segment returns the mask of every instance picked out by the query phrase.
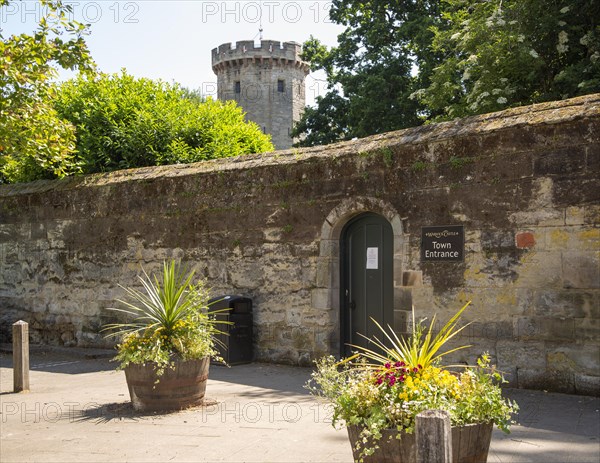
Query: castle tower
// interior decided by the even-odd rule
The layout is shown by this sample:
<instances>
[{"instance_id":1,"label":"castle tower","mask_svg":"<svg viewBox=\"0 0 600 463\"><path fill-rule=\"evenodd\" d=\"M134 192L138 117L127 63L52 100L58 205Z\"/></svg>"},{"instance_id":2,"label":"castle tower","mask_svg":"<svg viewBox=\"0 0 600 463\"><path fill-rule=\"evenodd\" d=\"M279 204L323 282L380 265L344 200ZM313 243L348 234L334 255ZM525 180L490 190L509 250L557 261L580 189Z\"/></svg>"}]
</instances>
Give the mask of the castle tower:
<instances>
[{"instance_id":1,"label":"castle tower","mask_svg":"<svg viewBox=\"0 0 600 463\"><path fill-rule=\"evenodd\" d=\"M245 110L247 119L258 124L265 133L271 134L276 149L286 149L292 146L291 130L294 122L299 120L305 106L305 78L309 71L309 65L300 58L301 45L294 42L286 42L281 45L279 41L262 40L259 47L255 47L255 41L238 41L234 49L228 42L212 50L212 67L217 77L217 95L220 100L235 100Z\"/></svg>"}]
</instances>

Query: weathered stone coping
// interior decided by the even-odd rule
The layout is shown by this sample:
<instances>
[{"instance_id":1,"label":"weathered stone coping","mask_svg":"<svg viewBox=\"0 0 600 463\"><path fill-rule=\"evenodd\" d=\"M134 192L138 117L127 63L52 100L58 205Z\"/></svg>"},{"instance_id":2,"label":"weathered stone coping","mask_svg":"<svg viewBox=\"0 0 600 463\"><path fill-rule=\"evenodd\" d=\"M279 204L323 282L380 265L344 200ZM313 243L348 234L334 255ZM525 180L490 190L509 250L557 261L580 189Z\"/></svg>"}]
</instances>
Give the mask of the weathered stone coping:
<instances>
[{"instance_id":1,"label":"weathered stone coping","mask_svg":"<svg viewBox=\"0 0 600 463\"><path fill-rule=\"evenodd\" d=\"M580 119L600 116L600 94L592 94L581 97L514 108L498 112L474 116L453 121L425 125L328 145L308 148L299 148L184 164L157 166L122 170L106 173L72 177L59 180L44 180L28 183L5 185L0 185L0 197L5 197L75 189L90 186L96 186L164 177L181 177L211 172L226 171L295 163L312 159L327 157L334 158L404 145L415 145L495 132L516 127L557 124Z\"/></svg>"}]
</instances>

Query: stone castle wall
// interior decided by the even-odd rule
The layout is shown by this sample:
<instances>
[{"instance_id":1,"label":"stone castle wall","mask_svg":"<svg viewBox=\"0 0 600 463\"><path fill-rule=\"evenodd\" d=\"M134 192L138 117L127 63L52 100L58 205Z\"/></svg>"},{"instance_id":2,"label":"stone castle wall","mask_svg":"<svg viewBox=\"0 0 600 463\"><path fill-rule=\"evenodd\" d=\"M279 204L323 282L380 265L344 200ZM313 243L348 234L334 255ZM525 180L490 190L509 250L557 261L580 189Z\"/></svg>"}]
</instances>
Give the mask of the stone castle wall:
<instances>
[{"instance_id":1,"label":"stone castle wall","mask_svg":"<svg viewBox=\"0 0 600 463\"><path fill-rule=\"evenodd\" d=\"M247 119L257 123L265 133L271 134L274 145L278 149L291 148L293 139L290 135L294 122L299 120L305 105L305 78L309 70L308 64L300 58L301 46L293 42L282 43L275 41L263 40L258 48L253 41L239 41L233 49L230 43L224 44L212 50L212 66L217 78L218 98L223 101L234 100L245 110ZM278 85L278 81L283 81L283 92ZM239 93L236 89L236 82L239 82Z\"/></svg>"},{"instance_id":2,"label":"stone castle wall","mask_svg":"<svg viewBox=\"0 0 600 463\"><path fill-rule=\"evenodd\" d=\"M600 393L600 94L586 97L528 107L380 135L333 145L183 165L139 169L61 180L0 187L0 330L6 338L14 321L22 318L30 323L32 342L86 346L108 345L98 330L114 315L104 309L124 295L119 285L136 285L141 263L148 272L158 270L164 258L179 258L206 277L215 294L241 294L253 298L255 310L255 348L258 360L307 365L317 355L339 352L339 237L344 224L361 212L375 212L387 218L394 228L394 305L399 319L408 321L413 304L418 318L436 313L443 323L467 300L473 301L463 319L473 322L458 342L472 344L474 348L456 353L454 361L473 363L477 354L487 349L514 386L593 394ZM420 262L420 230L423 225L465 225L465 262L427 263Z\"/></svg>"}]
</instances>

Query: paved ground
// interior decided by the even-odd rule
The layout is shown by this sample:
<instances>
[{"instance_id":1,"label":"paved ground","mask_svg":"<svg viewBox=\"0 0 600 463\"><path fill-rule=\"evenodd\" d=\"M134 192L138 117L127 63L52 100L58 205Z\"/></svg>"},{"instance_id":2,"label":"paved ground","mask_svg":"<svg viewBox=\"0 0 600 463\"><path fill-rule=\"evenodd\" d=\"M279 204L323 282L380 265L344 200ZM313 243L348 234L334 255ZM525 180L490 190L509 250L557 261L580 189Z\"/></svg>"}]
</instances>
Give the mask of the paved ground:
<instances>
[{"instance_id":1,"label":"paved ground","mask_svg":"<svg viewBox=\"0 0 600 463\"><path fill-rule=\"evenodd\" d=\"M129 404L124 374L114 370L115 365L104 358L87 358L78 350L78 354L32 352L31 393L12 394L11 355L0 354L0 462L168 462L352 462L351 450L345 430L335 430L329 425L327 409L313 400L302 387L310 373L310 369L258 364L228 368L212 366L207 390L209 405L176 413L143 415L133 412ZM519 423L509 436L494 430L488 463L526 462L555 463L600 462L600 399L596 398L520 390L506 390L507 394L518 401L521 407Z\"/></svg>"}]
</instances>

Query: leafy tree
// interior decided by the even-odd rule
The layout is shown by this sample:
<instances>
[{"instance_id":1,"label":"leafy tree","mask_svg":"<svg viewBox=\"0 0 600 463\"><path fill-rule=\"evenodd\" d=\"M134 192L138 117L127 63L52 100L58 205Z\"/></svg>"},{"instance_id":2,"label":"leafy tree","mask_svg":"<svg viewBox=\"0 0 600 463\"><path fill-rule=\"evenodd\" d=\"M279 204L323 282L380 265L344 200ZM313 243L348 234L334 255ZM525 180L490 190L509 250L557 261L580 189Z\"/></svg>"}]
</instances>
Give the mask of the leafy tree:
<instances>
[{"instance_id":1,"label":"leafy tree","mask_svg":"<svg viewBox=\"0 0 600 463\"><path fill-rule=\"evenodd\" d=\"M445 119L498 110L508 107L561 99L600 91L600 2L593 0L489 0L483 1L445 0L444 14L451 27L445 29L434 27L433 49L444 55L445 59L434 71L431 84L414 95L431 110L442 115L437 119Z\"/></svg>"},{"instance_id":2,"label":"leafy tree","mask_svg":"<svg viewBox=\"0 0 600 463\"><path fill-rule=\"evenodd\" d=\"M422 106L409 96L420 87L429 83L428 77L439 58L430 46L434 36L430 29L441 21L438 0L399 0L388 2L377 0L333 0L330 12L331 21L347 27L338 37L338 45L329 50L312 36L303 46L303 58L311 62L312 70L323 69L326 73L330 93L317 101L317 108L307 109L293 134L301 138L300 145L308 146L325 142L364 136L419 124ZM330 136L323 135L327 131L331 131ZM420 73L413 72L418 67Z\"/></svg>"},{"instance_id":3,"label":"leafy tree","mask_svg":"<svg viewBox=\"0 0 600 463\"><path fill-rule=\"evenodd\" d=\"M312 63L313 69L325 69L329 87L328 94L317 100L317 106L305 112L294 133L307 146L413 126L429 120L440 120L493 111L509 107L566 98L600 91L600 3L596 0L370 0L333 0L330 14L331 19L347 28L338 37L338 45L329 50L312 37L304 44L304 57Z\"/></svg>"},{"instance_id":4,"label":"leafy tree","mask_svg":"<svg viewBox=\"0 0 600 463\"><path fill-rule=\"evenodd\" d=\"M58 75L58 68L75 69L86 72L92 71L94 66L84 40L87 29L85 25L69 19L71 8L58 0L39 0L47 14L41 18L33 35L21 34L4 38L0 29L0 183L35 180L41 178L61 177L79 171L73 157L75 143L74 130L72 126L58 117L55 111L48 103L53 91L51 80ZM0 0L0 8L6 8L12 0Z\"/></svg>"},{"instance_id":5,"label":"leafy tree","mask_svg":"<svg viewBox=\"0 0 600 463\"><path fill-rule=\"evenodd\" d=\"M103 172L119 169L163 164L182 163L268 151L273 149L269 136L264 134L256 124L244 121L242 109L233 102L222 102L209 99L202 102L196 93L178 86L148 79L136 79L124 71L120 74L112 75L101 74L92 78L83 76L64 83L58 88L53 104L59 116L70 122L76 129L76 144L78 160L84 173Z\"/></svg>"},{"instance_id":6,"label":"leafy tree","mask_svg":"<svg viewBox=\"0 0 600 463\"><path fill-rule=\"evenodd\" d=\"M348 127L348 99L344 98L335 89L330 91L324 96L318 96L316 99L317 108L306 107L302 117L294 126L292 136L301 138L298 145L303 146L326 145L341 140L349 138Z\"/></svg>"}]
</instances>

